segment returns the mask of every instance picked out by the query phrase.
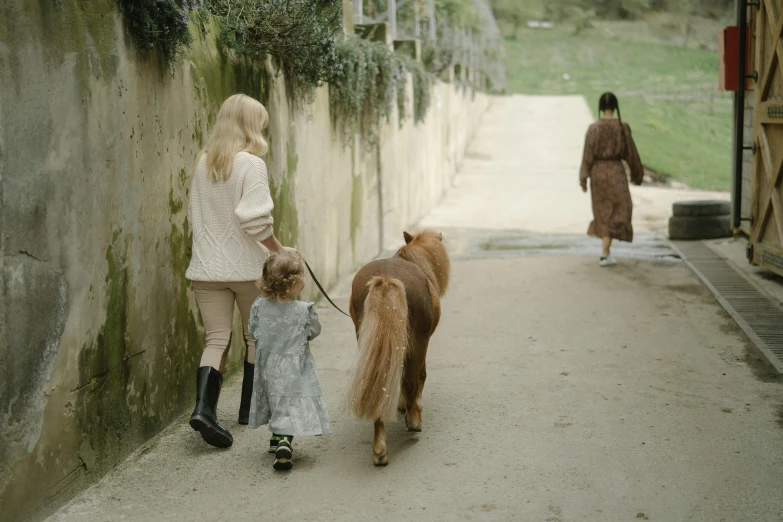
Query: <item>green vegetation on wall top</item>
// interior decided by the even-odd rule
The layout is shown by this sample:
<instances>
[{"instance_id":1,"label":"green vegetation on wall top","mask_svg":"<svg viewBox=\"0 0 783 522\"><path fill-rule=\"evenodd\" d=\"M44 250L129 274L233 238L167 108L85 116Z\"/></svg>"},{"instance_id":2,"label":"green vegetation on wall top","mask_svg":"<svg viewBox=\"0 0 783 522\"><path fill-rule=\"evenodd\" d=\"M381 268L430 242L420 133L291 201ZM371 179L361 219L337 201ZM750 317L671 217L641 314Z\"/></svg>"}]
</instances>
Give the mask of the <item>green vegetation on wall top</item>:
<instances>
[{"instance_id":1,"label":"green vegetation on wall top","mask_svg":"<svg viewBox=\"0 0 783 522\"><path fill-rule=\"evenodd\" d=\"M409 117L406 92L407 74L411 74L413 81L413 118L416 123L422 122L425 118L430 105L430 92L435 78L422 63L404 54L391 51L384 43L353 37L336 44L337 63L335 67L336 73L329 85L331 110L334 123L341 126L346 138L357 132L372 139L376 138L375 129L382 123L389 121L396 101L400 124Z\"/></svg>"},{"instance_id":2,"label":"green vegetation on wall top","mask_svg":"<svg viewBox=\"0 0 783 522\"><path fill-rule=\"evenodd\" d=\"M126 26L140 53L159 52L171 63L193 42L188 26L193 14L203 30L207 17L215 17L220 45L246 60L257 61L269 55L285 78L292 105L310 102L315 89L325 83L329 84L333 122L342 123L345 136L358 132L368 138L375 135L377 125L390 119L396 101L401 123L409 116L405 89L409 72L413 79L413 118L416 123L423 121L429 109L431 88L436 76L458 63L476 70L474 88L504 88L505 74L493 75L484 70L487 63L502 63L501 44L484 34L497 29L485 0L436 0L437 39L425 42L423 63L403 53L396 53L384 44L355 37L344 38L341 31L342 0L119 0ZM399 12L401 27L414 19L414 8L401 2ZM491 81L477 81L482 76L494 76ZM483 48L475 46L478 41L486 42ZM422 10L423 4L414 3L416 9ZM370 2L367 7L371 11L376 3ZM478 4L485 6L484 12L476 8Z\"/></svg>"},{"instance_id":3,"label":"green vegetation on wall top","mask_svg":"<svg viewBox=\"0 0 783 522\"><path fill-rule=\"evenodd\" d=\"M405 109L405 94L404 90L405 66L401 55L391 52L385 44L355 37L337 43L335 73L333 80L329 85L330 97L330 108L334 123L341 126L346 138L356 133L372 134L377 125L390 119L396 97L402 115Z\"/></svg>"},{"instance_id":4,"label":"green vegetation on wall top","mask_svg":"<svg viewBox=\"0 0 783 522\"><path fill-rule=\"evenodd\" d=\"M309 96L315 88L330 80L334 75L336 33L341 28L342 16L342 0L298 0L276 1L242 0L206 0L204 4L207 11L221 20L220 38L223 44L241 54L255 58L270 55L283 73L295 101L309 100Z\"/></svg>"},{"instance_id":5,"label":"green vegetation on wall top","mask_svg":"<svg viewBox=\"0 0 783 522\"><path fill-rule=\"evenodd\" d=\"M126 29L133 39L141 55L157 51L169 62L175 61L179 54L191 44L192 37L189 31L190 12L201 4L201 0L120 0L119 5L122 12Z\"/></svg>"}]
</instances>

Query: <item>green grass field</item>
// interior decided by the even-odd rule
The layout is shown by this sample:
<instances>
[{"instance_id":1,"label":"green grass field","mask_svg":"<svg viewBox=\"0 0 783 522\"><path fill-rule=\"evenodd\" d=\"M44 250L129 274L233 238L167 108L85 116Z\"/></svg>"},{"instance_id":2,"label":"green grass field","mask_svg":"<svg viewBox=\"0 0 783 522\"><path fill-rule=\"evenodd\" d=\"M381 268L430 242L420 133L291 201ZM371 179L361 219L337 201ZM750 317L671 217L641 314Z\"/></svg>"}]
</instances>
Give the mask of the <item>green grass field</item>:
<instances>
[{"instance_id":1,"label":"green grass field","mask_svg":"<svg viewBox=\"0 0 783 522\"><path fill-rule=\"evenodd\" d=\"M517 93L553 95L574 94L584 95L597 116L597 100L603 91L614 91L619 97L623 120L630 124L643 161L647 167L693 187L728 191L731 185L732 107L730 94L717 92L719 55L714 51L670 45L629 41L603 27L578 36L569 30L520 30L516 40L506 39L506 59L509 91Z\"/></svg>"}]
</instances>

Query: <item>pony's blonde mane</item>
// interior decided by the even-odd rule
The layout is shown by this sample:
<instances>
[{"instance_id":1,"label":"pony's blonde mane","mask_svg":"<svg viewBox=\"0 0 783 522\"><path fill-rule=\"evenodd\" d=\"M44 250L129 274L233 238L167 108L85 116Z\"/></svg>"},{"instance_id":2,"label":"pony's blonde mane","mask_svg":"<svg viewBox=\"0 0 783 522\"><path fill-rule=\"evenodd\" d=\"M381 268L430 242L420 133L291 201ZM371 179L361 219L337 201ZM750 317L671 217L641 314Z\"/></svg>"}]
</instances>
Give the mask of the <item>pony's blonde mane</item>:
<instances>
[{"instance_id":1,"label":"pony's blonde mane","mask_svg":"<svg viewBox=\"0 0 783 522\"><path fill-rule=\"evenodd\" d=\"M442 236L438 232L427 230L416 236L407 244L398 250L396 256L416 264L425 274L436 290L439 296L445 295L450 280L450 261L442 241Z\"/></svg>"}]
</instances>

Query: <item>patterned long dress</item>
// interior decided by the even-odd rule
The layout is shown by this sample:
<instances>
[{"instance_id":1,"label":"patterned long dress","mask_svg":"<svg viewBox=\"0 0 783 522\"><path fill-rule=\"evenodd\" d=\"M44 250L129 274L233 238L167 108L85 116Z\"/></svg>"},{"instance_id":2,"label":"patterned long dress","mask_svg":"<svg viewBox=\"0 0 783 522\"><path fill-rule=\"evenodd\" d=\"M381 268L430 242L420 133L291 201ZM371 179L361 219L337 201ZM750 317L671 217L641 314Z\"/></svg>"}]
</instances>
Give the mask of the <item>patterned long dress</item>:
<instances>
[{"instance_id":1,"label":"patterned long dress","mask_svg":"<svg viewBox=\"0 0 783 522\"><path fill-rule=\"evenodd\" d=\"M586 136L583 161L580 172L580 184L585 188L589 178L594 219L588 230L588 235L601 238L606 237L629 242L633 241L632 214L632 203L627 175L622 160L626 161L630 169L631 181L637 185L641 185L644 175L644 169L628 125L615 119L603 119L590 125Z\"/></svg>"},{"instance_id":2,"label":"patterned long dress","mask_svg":"<svg viewBox=\"0 0 783 522\"><path fill-rule=\"evenodd\" d=\"M267 424L274 434L295 436L331 434L328 413L316 372L314 360L308 343L320 334L321 326L313 304L299 301L279 302L258 297L251 308L248 330L256 340L255 351L254 387L250 406L249 427L256 428Z\"/></svg>"}]
</instances>

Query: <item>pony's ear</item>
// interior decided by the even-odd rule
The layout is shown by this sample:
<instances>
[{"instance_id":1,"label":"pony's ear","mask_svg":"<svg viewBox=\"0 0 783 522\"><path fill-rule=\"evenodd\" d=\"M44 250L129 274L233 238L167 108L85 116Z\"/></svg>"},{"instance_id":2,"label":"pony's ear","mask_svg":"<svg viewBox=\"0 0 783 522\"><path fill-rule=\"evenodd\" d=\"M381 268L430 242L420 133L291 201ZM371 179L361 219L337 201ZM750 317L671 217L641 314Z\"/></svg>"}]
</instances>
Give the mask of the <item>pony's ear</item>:
<instances>
[{"instance_id":1,"label":"pony's ear","mask_svg":"<svg viewBox=\"0 0 783 522\"><path fill-rule=\"evenodd\" d=\"M413 241L414 237L410 234L408 232L404 232L404 239L406 244L410 244Z\"/></svg>"},{"instance_id":2,"label":"pony's ear","mask_svg":"<svg viewBox=\"0 0 783 522\"><path fill-rule=\"evenodd\" d=\"M439 240L442 242L443 241L443 237L442 233L438 233Z\"/></svg>"}]
</instances>

